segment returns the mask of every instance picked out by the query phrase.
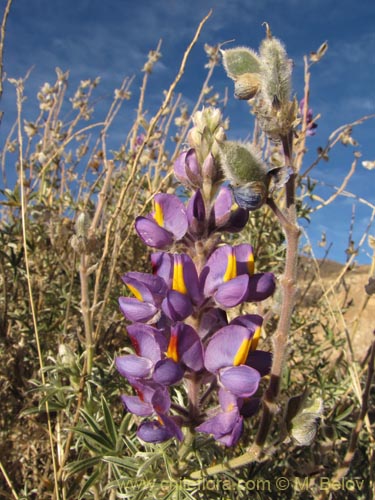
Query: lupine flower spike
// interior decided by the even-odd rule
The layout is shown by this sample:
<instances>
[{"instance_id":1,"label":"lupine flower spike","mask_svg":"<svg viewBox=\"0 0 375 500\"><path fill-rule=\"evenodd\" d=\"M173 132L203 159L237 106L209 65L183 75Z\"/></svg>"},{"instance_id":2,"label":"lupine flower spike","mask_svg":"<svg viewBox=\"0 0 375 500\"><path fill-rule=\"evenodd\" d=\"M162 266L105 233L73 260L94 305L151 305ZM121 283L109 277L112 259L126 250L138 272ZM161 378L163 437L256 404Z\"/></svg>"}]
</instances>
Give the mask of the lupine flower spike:
<instances>
[{"instance_id":1,"label":"lupine flower spike","mask_svg":"<svg viewBox=\"0 0 375 500\"><path fill-rule=\"evenodd\" d=\"M152 213L136 219L135 228L142 241L153 249L150 274L133 271L127 273L121 278L132 296L119 297L120 310L131 324L126 328L135 353L117 357L116 366L119 373L126 378L135 391L135 395L123 395L122 400L126 410L145 420L139 424L138 437L144 441L155 443L174 438L182 441L185 427L193 431L209 434L226 446L234 446L240 438L244 427L244 420L253 414L259 406L259 385L261 378L270 372L271 354L257 349L263 323L262 316L247 314L228 321L227 312L232 308L248 302L261 302L274 294L276 283L273 273L256 273L253 249L250 244L224 245L221 239L225 232L234 233L243 230L248 218L248 210L235 204L230 188L220 184L223 179L223 151L226 147L223 121L219 110L209 108L197 113L193 118L194 126L189 134L190 148L182 152L175 162L174 168L176 179L193 192L185 203L175 195L161 193L154 196ZM174 386L184 387L187 392L187 409L171 404ZM211 398L206 396L212 390Z\"/></svg>"}]
</instances>

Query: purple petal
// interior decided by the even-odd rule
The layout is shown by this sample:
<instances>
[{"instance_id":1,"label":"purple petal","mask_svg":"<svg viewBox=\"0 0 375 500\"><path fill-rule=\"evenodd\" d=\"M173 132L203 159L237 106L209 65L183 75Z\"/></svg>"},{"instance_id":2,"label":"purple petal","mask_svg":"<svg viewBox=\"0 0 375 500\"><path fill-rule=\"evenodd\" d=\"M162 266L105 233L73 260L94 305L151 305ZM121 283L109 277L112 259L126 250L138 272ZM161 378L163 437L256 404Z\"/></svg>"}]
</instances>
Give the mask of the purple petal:
<instances>
[{"instance_id":1,"label":"purple petal","mask_svg":"<svg viewBox=\"0 0 375 500\"><path fill-rule=\"evenodd\" d=\"M200 222L203 222L205 219L205 206L203 197L201 192L198 188L194 195L189 202L189 206L191 214L190 215L194 218Z\"/></svg>"},{"instance_id":2,"label":"purple petal","mask_svg":"<svg viewBox=\"0 0 375 500\"><path fill-rule=\"evenodd\" d=\"M192 186L197 187L201 185L202 181L201 170L197 158L196 154L194 149L190 149L187 153L185 160L185 170L188 180Z\"/></svg>"},{"instance_id":3,"label":"purple petal","mask_svg":"<svg viewBox=\"0 0 375 500\"><path fill-rule=\"evenodd\" d=\"M202 299L202 294L200 289L198 276L197 272L196 267L192 260L189 256L185 254L181 254L180 256L175 256L175 260L179 257L183 270L183 276L186 289L189 296L194 304L199 304Z\"/></svg>"},{"instance_id":4,"label":"purple petal","mask_svg":"<svg viewBox=\"0 0 375 500\"><path fill-rule=\"evenodd\" d=\"M174 173L176 178L183 184L188 183L188 181L185 168L185 162L188 151L183 151L177 158L175 162L174 163Z\"/></svg>"},{"instance_id":5,"label":"purple petal","mask_svg":"<svg viewBox=\"0 0 375 500\"><path fill-rule=\"evenodd\" d=\"M155 331L158 332L158 330L146 325L139 323L128 326L127 329L128 333L134 347L137 355L151 360L154 364L161 359L162 348L158 342L155 335ZM166 338L162 346L164 349L166 342Z\"/></svg>"},{"instance_id":6,"label":"purple petal","mask_svg":"<svg viewBox=\"0 0 375 500\"><path fill-rule=\"evenodd\" d=\"M188 228L188 224L185 206L177 196L170 194L161 193L154 196L154 203L159 205L163 219L162 227L174 236L175 239L181 239L185 234Z\"/></svg>"},{"instance_id":7,"label":"purple petal","mask_svg":"<svg viewBox=\"0 0 375 500\"><path fill-rule=\"evenodd\" d=\"M248 366L242 365L231 367L220 370L220 381L224 387L238 397L250 397L257 391L260 379L260 375L258 371Z\"/></svg>"},{"instance_id":8,"label":"purple petal","mask_svg":"<svg viewBox=\"0 0 375 500\"><path fill-rule=\"evenodd\" d=\"M197 187L201 182L201 177L199 164L198 164L195 151L194 149L189 149L189 150L182 152L176 160L174 164L174 172L177 179L183 184L189 187Z\"/></svg>"},{"instance_id":9,"label":"purple petal","mask_svg":"<svg viewBox=\"0 0 375 500\"><path fill-rule=\"evenodd\" d=\"M189 325L183 323L179 323L172 328L172 334L177 335L177 343L180 362L184 364L188 368L194 371L200 371L203 367L203 348L199 337L195 330Z\"/></svg>"},{"instance_id":10,"label":"purple petal","mask_svg":"<svg viewBox=\"0 0 375 500\"><path fill-rule=\"evenodd\" d=\"M184 371L180 364L175 362L171 359L167 358L158 362L155 366L153 376L153 380L159 384L168 386L175 384L183 379Z\"/></svg>"},{"instance_id":11,"label":"purple petal","mask_svg":"<svg viewBox=\"0 0 375 500\"><path fill-rule=\"evenodd\" d=\"M183 441L184 436L179 425L177 423L177 417L169 417L168 415L162 414L158 414L159 417L165 426L172 432L174 437L176 437L179 441Z\"/></svg>"},{"instance_id":12,"label":"purple petal","mask_svg":"<svg viewBox=\"0 0 375 500\"><path fill-rule=\"evenodd\" d=\"M248 294L246 300L252 302L256 302L264 300L269 297L274 293L276 286L275 278L273 273L262 273L253 275L250 279Z\"/></svg>"},{"instance_id":13,"label":"purple petal","mask_svg":"<svg viewBox=\"0 0 375 500\"><path fill-rule=\"evenodd\" d=\"M250 366L255 369L260 373L261 377L268 375L270 373L272 364L272 353L260 350L250 351L246 361L246 365Z\"/></svg>"},{"instance_id":14,"label":"purple petal","mask_svg":"<svg viewBox=\"0 0 375 500\"><path fill-rule=\"evenodd\" d=\"M166 441L170 439L174 436L173 432L167 427L159 423L158 421L154 420L155 421L145 422L140 425L137 431L137 436L142 440L146 442L155 443L160 443Z\"/></svg>"},{"instance_id":15,"label":"purple petal","mask_svg":"<svg viewBox=\"0 0 375 500\"><path fill-rule=\"evenodd\" d=\"M217 178L217 168L215 164L215 160L213 154L210 152L205 159L202 166L202 174L203 178L208 179L214 180L216 176Z\"/></svg>"},{"instance_id":16,"label":"purple petal","mask_svg":"<svg viewBox=\"0 0 375 500\"><path fill-rule=\"evenodd\" d=\"M232 411L234 409L238 407L238 398L231 393L223 388L220 388L218 392L220 406L224 412Z\"/></svg>"},{"instance_id":17,"label":"purple petal","mask_svg":"<svg viewBox=\"0 0 375 500\"><path fill-rule=\"evenodd\" d=\"M216 303L220 306L224 308L229 308L234 307L244 302L247 298L248 294L249 276L245 275L241 275L224 283L220 285L214 297Z\"/></svg>"},{"instance_id":18,"label":"purple petal","mask_svg":"<svg viewBox=\"0 0 375 500\"><path fill-rule=\"evenodd\" d=\"M173 243L173 236L170 232L165 229L161 227L152 219L145 217L140 216L136 218L135 224L135 228L139 236L145 244L151 247L163 249L169 246Z\"/></svg>"},{"instance_id":19,"label":"purple petal","mask_svg":"<svg viewBox=\"0 0 375 500\"><path fill-rule=\"evenodd\" d=\"M173 321L180 321L188 317L192 312L192 304L188 296L176 291L172 290L168 292L168 293L162 304L162 309L165 314Z\"/></svg>"},{"instance_id":20,"label":"purple petal","mask_svg":"<svg viewBox=\"0 0 375 500\"><path fill-rule=\"evenodd\" d=\"M224 277L226 273L228 266L228 262L232 255L232 249L229 245L225 245L216 249L209 258L204 269L203 270L200 278L204 283L204 296L212 296L217 289L224 281Z\"/></svg>"},{"instance_id":21,"label":"purple petal","mask_svg":"<svg viewBox=\"0 0 375 500\"><path fill-rule=\"evenodd\" d=\"M230 323L230 325L240 325L245 327L249 329L253 332L258 328L262 326L263 320L263 319L260 315L254 314L244 314L246 315L239 316L233 319Z\"/></svg>"},{"instance_id":22,"label":"purple petal","mask_svg":"<svg viewBox=\"0 0 375 500\"><path fill-rule=\"evenodd\" d=\"M128 411L136 415L144 417L146 416L150 416L154 413L153 406L149 403L143 401L137 396L132 396L122 395L121 398L124 405Z\"/></svg>"},{"instance_id":23,"label":"purple petal","mask_svg":"<svg viewBox=\"0 0 375 500\"><path fill-rule=\"evenodd\" d=\"M236 233L242 230L246 225L248 221L249 217L249 211L243 208L239 207L231 211L230 221L221 229L231 233Z\"/></svg>"},{"instance_id":24,"label":"purple petal","mask_svg":"<svg viewBox=\"0 0 375 500\"><path fill-rule=\"evenodd\" d=\"M153 273L160 277L168 285L171 283L173 274L173 256L165 252L156 252L151 255L151 261Z\"/></svg>"},{"instance_id":25,"label":"purple petal","mask_svg":"<svg viewBox=\"0 0 375 500\"><path fill-rule=\"evenodd\" d=\"M163 330L141 323L134 323L134 324L127 326L127 331L131 340L139 343L138 337L141 337L143 334L145 332L152 335L157 343L161 352L165 352L168 346L168 340Z\"/></svg>"},{"instance_id":26,"label":"purple petal","mask_svg":"<svg viewBox=\"0 0 375 500\"><path fill-rule=\"evenodd\" d=\"M236 259L237 267L237 274L240 275L244 274L248 274L252 275L254 272L254 260L253 249L251 245L247 244L241 244L234 247L234 251Z\"/></svg>"},{"instance_id":27,"label":"purple petal","mask_svg":"<svg viewBox=\"0 0 375 500\"><path fill-rule=\"evenodd\" d=\"M148 359L144 358L134 355L127 355L115 358L115 364L117 369L122 376L126 377L145 378L149 377L152 371L153 365L152 361Z\"/></svg>"},{"instance_id":28,"label":"purple petal","mask_svg":"<svg viewBox=\"0 0 375 500\"><path fill-rule=\"evenodd\" d=\"M129 284L133 286L140 291L144 289L148 290L148 298L144 297L143 301L155 303L155 301L160 303L160 299L166 295L167 290L167 286L164 280L159 276L147 273L135 272L127 272L122 278L125 284Z\"/></svg>"},{"instance_id":29,"label":"purple petal","mask_svg":"<svg viewBox=\"0 0 375 500\"><path fill-rule=\"evenodd\" d=\"M123 297L119 297L119 303L120 309L122 313L129 321L138 322L146 322L152 319L158 313L158 309L153 304L142 302L135 298Z\"/></svg>"},{"instance_id":30,"label":"purple petal","mask_svg":"<svg viewBox=\"0 0 375 500\"><path fill-rule=\"evenodd\" d=\"M187 208L187 215L189 226L189 233L197 237L202 236L205 230L206 225L205 218L205 207L203 197L199 188L195 193L193 197L189 200Z\"/></svg>"},{"instance_id":31,"label":"purple petal","mask_svg":"<svg viewBox=\"0 0 375 500\"><path fill-rule=\"evenodd\" d=\"M171 402L168 389L165 387L159 387L154 393L151 400L151 403L153 407L155 412L159 414L164 414L168 412L170 408L171 404Z\"/></svg>"},{"instance_id":32,"label":"purple petal","mask_svg":"<svg viewBox=\"0 0 375 500\"><path fill-rule=\"evenodd\" d=\"M215 222L215 226L219 227L227 224L230 218L231 210L233 203L232 195L230 190L225 186L220 189L213 207L213 215Z\"/></svg>"},{"instance_id":33,"label":"purple petal","mask_svg":"<svg viewBox=\"0 0 375 500\"><path fill-rule=\"evenodd\" d=\"M215 373L222 368L233 365L240 350L243 349L247 342L252 338L253 332L242 326L234 325L229 325L218 331L210 340L206 348L204 363L207 370L213 373Z\"/></svg>"},{"instance_id":34,"label":"purple petal","mask_svg":"<svg viewBox=\"0 0 375 500\"><path fill-rule=\"evenodd\" d=\"M219 192L212 210L210 220L210 231L218 231L239 232L246 224L249 217L249 211L239 207L237 205L233 205L233 199L231 190L224 185Z\"/></svg>"},{"instance_id":35,"label":"purple petal","mask_svg":"<svg viewBox=\"0 0 375 500\"><path fill-rule=\"evenodd\" d=\"M220 413L214 417L206 421L196 428L197 431L212 434L214 438L227 446L232 446L237 443L241 435L243 426L243 418L240 416L237 407L234 410L226 412Z\"/></svg>"},{"instance_id":36,"label":"purple petal","mask_svg":"<svg viewBox=\"0 0 375 500\"><path fill-rule=\"evenodd\" d=\"M201 317L199 326L198 333L201 339L204 339L228 324L226 312L222 309L212 307L205 311Z\"/></svg>"},{"instance_id":37,"label":"purple petal","mask_svg":"<svg viewBox=\"0 0 375 500\"><path fill-rule=\"evenodd\" d=\"M160 398L164 399L164 409L166 412L169 411L170 405L170 399L168 390L151 380L144 381L135 379L129 377L129 381L134 389L136 390L137 394L141 400L152 405L154 408L153 399L157 393L158 394L157 399L160 405Z\"/></svg>"},{"instance_id":38,"label":"purple petal","mask_svg":"<svg viewBox=\"0 0 375 500\"><path fill-rule=\"evenodd\" d=\"M243 418L241 417L240 416L233 427L232 431L226 435L225 435L217 440L226 446L229 447L236 445L241 436L243 429Z\"/></svg>"}]
</instances>

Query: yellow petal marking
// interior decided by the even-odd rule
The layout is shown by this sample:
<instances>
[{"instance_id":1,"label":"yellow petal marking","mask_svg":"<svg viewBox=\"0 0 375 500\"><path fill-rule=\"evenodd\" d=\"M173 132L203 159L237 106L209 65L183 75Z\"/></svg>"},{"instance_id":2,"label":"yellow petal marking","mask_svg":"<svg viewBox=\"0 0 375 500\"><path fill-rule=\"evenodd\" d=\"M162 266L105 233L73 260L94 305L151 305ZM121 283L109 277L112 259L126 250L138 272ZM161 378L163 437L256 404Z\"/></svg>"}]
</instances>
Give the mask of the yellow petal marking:
<instances>
[{"instance_id":1,"label":"yellow petal marking","mask_svg":"<svg viewBox=\"0 0 375 500\"><path fill-rule=\"evenodd\" d=\"M234 366L245 364L250 348L250 347L252 340L250 339L244 339L241 344L234 358L233 363Z\"/></svg>"},{"instance_id":2,"label":"yellow petal marking","mask_svg":"<svg viewBox=\"0 0 375 500\"><path fill-rule=\"evenodd\" d=\"M228 412L232 411L235 407L234 403L230 403L227 407L225 411Z\"/></svg>"},{"instance_id":3,"label":"yellow petal marking","mask_svg":"<svg viewBox=\"0 0 375 500\"><path fill-rule=\"evenodd\" d=\"M254 256L252 252L249 255L247 262L247 266L249 274L252 275L254 274Z\"/></svg>"},{"instance_id":4,"label":"yellow petal marking","mask_svg":"<svg viewBox=\"0 0 375 500\"><path fill-rule=\"evenodd\" d=\"M261 327L258 327L255 332L251 340L250 351L255 351L257 347L261 334Z\"/></svg>"},{"instance_id":5,"label":"yellow petal marking","mask_svg":"<svg viewBox=\"0 0 375 500\"><path fill-rule=\"evenodd\" d=\"M175 335L171 335L168 347L166 354L167 357L172 359L173 361L177 362L179 361L177 341L177 336Z\"/></svg>"},{"instance_id":6,"label":"yellow petal marking","mask_svg":"<svg viewBox=\"0 0 375 500\"><path fill-rule=\"evenodd\" d=\"M223 277L223 281L226 282L236 277L237 275L236 270L237 272L236 265L236 259L235 255L232 253L228 255L227 262L227 267L225 273Z\"/></svg>"},{"instance_id":7,"label":"yellow petal marking","mask_svg":"<svg viewBox=\"0 0 375 500\"><path fill-rule=\"evenodd\" d=\"M143 298L141 294L138 289L136 289L133 285L127 284L126 285L133 294L137 299L143 302Z\"/></svg>"},{"instance_id":8,"label":"yellow petal marking","mask_svg":"<svg viewBox=\"0 0 375 500\"><path fill-rule=\"evenodd\" d=\"M172 289L186 295L187 293L187 289L184 280L183 270L183 266L181 262L177 262L179 263L174 263Z\"/></svg>"},{"instance_id":9,"label":"yellow petal marking","mask_svg":"<svg viewBox=\"0 0 375 500\"><path fill-rule=\"evenodd\" d=\"M154 206L155 210L154 214L154 218L158 225L162 227L164 226L164 220L163 211L161 206L158 202L154 201Z\"/></svg>"}]
</instances>

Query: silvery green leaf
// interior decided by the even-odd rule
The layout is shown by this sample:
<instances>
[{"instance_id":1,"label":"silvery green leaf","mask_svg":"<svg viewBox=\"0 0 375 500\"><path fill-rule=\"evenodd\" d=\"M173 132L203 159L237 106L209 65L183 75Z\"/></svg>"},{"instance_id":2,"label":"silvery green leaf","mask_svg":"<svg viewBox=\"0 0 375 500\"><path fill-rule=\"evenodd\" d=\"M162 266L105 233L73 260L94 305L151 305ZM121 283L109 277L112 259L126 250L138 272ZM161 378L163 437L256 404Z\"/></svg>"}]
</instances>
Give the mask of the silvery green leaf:
<instances>
[{"instance_id":1,"label":"silvery green leaf","mask_svg":"<svg viewBox=\"0 0 375 500\"><path fill-rule=\"evenodd\" d=\"M323 402L321 398L316 398L308 403L306 401L302 403L302 407L295 417L292 419L290 431L291 436L297 445L304 446L310 445L315 437L317 430L318 422L323 412Z\"/></svg>"},{"instance_id":2,"label":"silvery green leaf","mask_svg":"<svg viewBox=\"0 0 375 500\"><path fill-rule=\"evenodd\" d=\"M235 79L240 75L247 73L258 73L260 70L260 62L259 57L252 49L245 47L236 47L236 48L224 50L220 50L223 58L223 63L225 70L230 78Z\"/></svg>"}]
</instances>

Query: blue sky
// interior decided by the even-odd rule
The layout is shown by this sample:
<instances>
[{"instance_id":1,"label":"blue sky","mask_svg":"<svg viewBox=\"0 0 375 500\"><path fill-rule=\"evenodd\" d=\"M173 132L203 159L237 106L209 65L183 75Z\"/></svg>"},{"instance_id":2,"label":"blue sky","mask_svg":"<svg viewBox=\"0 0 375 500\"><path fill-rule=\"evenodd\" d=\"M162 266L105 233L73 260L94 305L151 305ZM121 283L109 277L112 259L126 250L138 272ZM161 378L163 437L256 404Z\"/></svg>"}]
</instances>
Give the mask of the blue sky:
<instances>
[{"instance_id":1,"label":"blue sky","mask_svg":"<svg viewBox=\"0 0 375 500\"><path fill-rule=\"evenodd\" d=\"M294 90L300 98L303 92L303 56L317 49L323 41L328 40L329 49L323 60L313 68L310 104L321 117L316 135L308 141L307 165L317 147L325 144L328 135L339 126L375 111L375 2L371 0L354 1L350 0L256 0L182 0L14 0L7 26L4 67L7 77L20 78L33 66L26 89L28 99L25 110L33 118L34 96L43 83L55 81L55 66L70 71L70 87L72 91L80 80L100 76L101 84L97 92L101 98L99 109L107 110L115 89L125 76L137 75L132 88L134 99L127 105L130 110L134 109L142 75L140 71L150 50L162 39L162 57L152 76L146 106L152 112L160 102L163 89L169 86L179 66L182 54L192 37L199 22L210 9L214 11L192 53L178 91L184 95L186 104L193 104L198 95L205 73L206 56L203 48L204 42L213 45L235 38L234 45L247 45L256 49L264 35L263 20L270 24L273 33L283 41L294 64ZM334 244L329 257L344 262L352 209L353 199L341 197L335 204L319 211L313 218L313 223L306 227L319 257L325 251L316 246L322 231L326 231L328 243ZM352 148L339 145L329 161L314 171L313 177L329 185L338 185L352 163ZM247 104L231 97L226 111L231 123L229 138L244 139L249 132L250 121ZM346 189L374 203L375 172L364 169L359 161L358 171ZM375 160L375 121L371 120L358 127L353 134L361 146L362 160ZM0 134L5 136L14 118L14 89L6 82L0 107L5 112ZM371 216L371 209L357 202L354 239L357 244ZM223 92L227 86L232 97L232 85L221 68L217 68L212 81L218 91ZM370 263L369 250L366 242L357 260L362 263ZM331 190L323 187L321 193L330 195ZM125 135L119 129L118 138ZM6 2L0 0L2 9Z\"/></svg>"}]
</instances>

